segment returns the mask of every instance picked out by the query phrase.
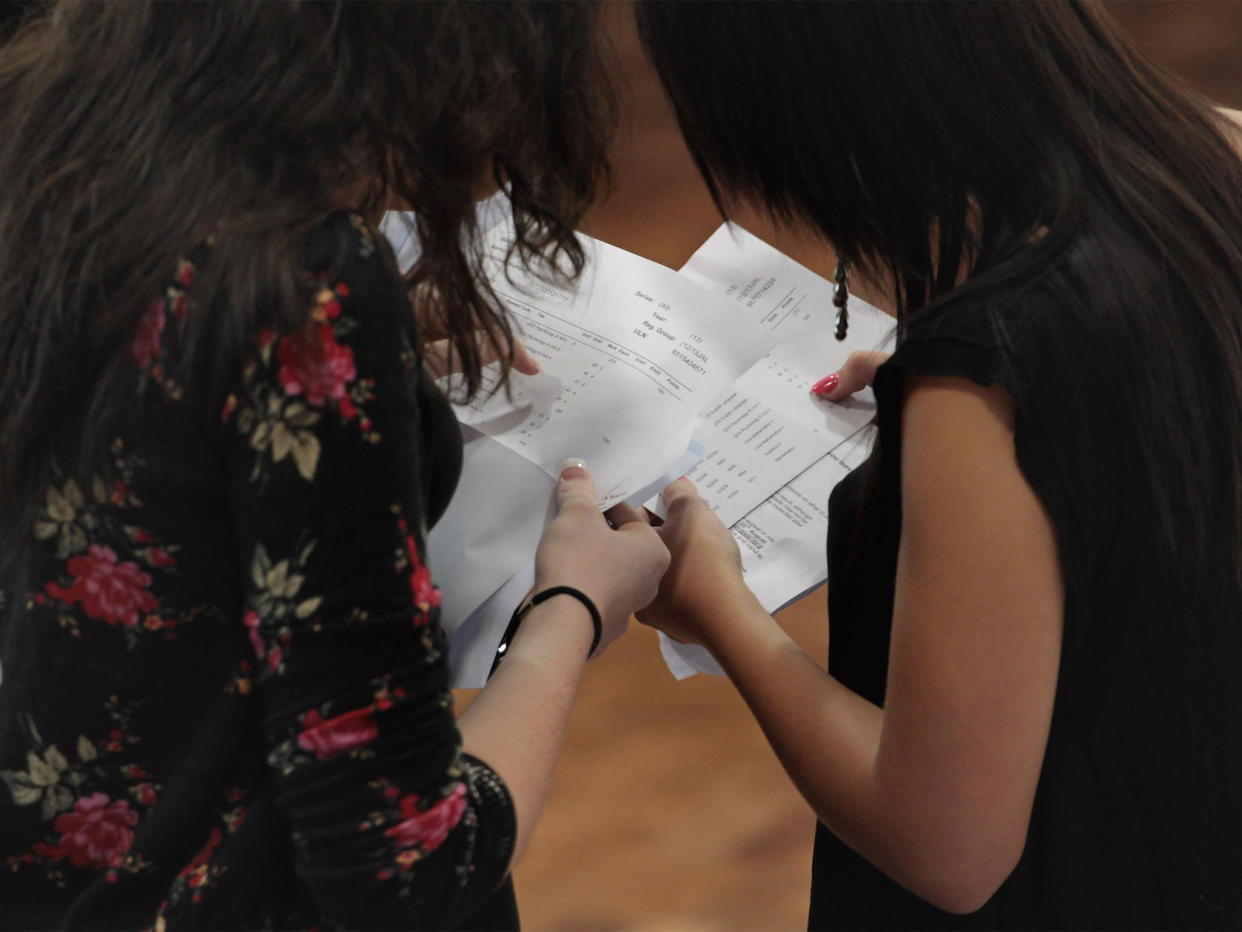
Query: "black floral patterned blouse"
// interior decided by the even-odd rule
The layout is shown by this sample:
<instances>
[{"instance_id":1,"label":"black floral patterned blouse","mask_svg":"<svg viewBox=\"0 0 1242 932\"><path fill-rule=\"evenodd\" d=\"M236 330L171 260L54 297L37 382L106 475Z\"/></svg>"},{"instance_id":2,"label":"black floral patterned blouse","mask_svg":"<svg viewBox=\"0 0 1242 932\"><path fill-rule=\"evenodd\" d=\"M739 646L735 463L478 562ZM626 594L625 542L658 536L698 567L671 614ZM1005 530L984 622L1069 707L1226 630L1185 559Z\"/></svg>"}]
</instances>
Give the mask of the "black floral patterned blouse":
<instances>
[{"instance_id":1,"label":"black floral patterned blouse","mask_svg":"<svg viewBox=\"0 0 1242 932\"><path fill-rule=\"evenodd\" d=\"M23 547L0 562L0 925L7 927L246 927L261 926L440 927L453 924L502 881L511 854L515 818L506 789L491 769L461 752L447 684L446 643L437 616L440 597L424 562L425 529L445 508L460 466L460 437L450 409L426 382L416 354L413 315L386 246L359 218L341 213L320 228L307 248L306 271L318 289L309 323L300 333L259 332L254 354L222 410L196 411L172 374L193 292L195 265L182 261L165 295L151 305L130 347L136 416L111 440L106 463L85 483L58 473Z\"/></svg>"}]
</instances>

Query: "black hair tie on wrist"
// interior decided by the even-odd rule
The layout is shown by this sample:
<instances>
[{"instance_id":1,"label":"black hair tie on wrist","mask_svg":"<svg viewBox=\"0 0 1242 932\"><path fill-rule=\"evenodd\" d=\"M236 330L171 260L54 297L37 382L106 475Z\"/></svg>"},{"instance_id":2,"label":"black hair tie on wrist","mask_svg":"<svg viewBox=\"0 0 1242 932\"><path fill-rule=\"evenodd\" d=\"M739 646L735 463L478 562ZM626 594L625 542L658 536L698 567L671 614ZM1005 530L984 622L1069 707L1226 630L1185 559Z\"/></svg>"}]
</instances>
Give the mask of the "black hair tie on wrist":
<instances>
[{"instance_id":1,"label":"black hair tie on wrist","mask_svg":"<svg viewBox=\"0 0 1242 932\"><path fill-rule=\"evenodd\" d=\"M581 602L590 614L594 630L593 639L587 654L588 660L599 644L602 637L602 619L592 600L582 591L570 586L554 586L543 590L531 596L515 610L502 636L492 665L488 675L489 679L495 671L504 657L525 615L535 606L557 595L569 595Z\"/></svg>"}]
</instances>

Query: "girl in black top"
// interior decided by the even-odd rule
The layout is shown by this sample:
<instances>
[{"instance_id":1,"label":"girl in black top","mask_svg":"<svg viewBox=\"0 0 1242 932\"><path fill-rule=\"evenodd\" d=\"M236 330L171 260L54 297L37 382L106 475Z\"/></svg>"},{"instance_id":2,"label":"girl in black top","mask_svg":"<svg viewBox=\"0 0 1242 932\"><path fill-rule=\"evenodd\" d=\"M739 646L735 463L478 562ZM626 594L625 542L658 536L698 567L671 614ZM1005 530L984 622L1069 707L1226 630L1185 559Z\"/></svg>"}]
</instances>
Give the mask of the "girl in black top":
<instances>
[{"instance_id":1,"label":"girl in black top","mask_svg":"<svg viewBox=\"0 0 1242 932\"><path fill-rule=\"evenodd\" d=\"M477 274L470 242L477 186L502 181L510 191L524 259L583 260L572 231L601 172L609 119L593 44L593 9L577 4L134 3L43 6L0 51L0 693L0 927L431 927L515 925L512 909L478 914L530 837L594 630L586 605L563 595L532 608L491 684L455 723L433 569L446 556L426 553L426 530L445 509L460 469L461 441L454 415L426 376L409 288L420 296L420 323L449 341L473 392L484 352L513 360L507 324ZM558 483L559 512L538 550L536 587L575 586L598 607L603 645L651 598L668 554L651 529L634 525L612 531L597 510L589 476L576 465ZM392 197L417 210L424 253L408 282L368 220Z\"/></svg>"},{"instance_id":2,"label":"girl in black top","mask_svg":"<svg viewBox=\"0 0 1242 932\"><path fill-rule=\"evenodd\" d=\"M666 492L669 520L660 530L674 561L644 621L711 650L746 698L792 778L819 815L810 922L813 928L1242 927L1242 444L1242 170L1237 126L1139 57L1098 10L1074 3L702 4L641 3L640 25L697 161L721 204L748 200L810 230L892 296L898 315L898 349L874 376L878 409L873 456L833 492L829 535L831 643L827 673L795 647L743 586L734 542L684 480ZM843 372L834 399L859 387Z\"/></svg>"}]
</instances>

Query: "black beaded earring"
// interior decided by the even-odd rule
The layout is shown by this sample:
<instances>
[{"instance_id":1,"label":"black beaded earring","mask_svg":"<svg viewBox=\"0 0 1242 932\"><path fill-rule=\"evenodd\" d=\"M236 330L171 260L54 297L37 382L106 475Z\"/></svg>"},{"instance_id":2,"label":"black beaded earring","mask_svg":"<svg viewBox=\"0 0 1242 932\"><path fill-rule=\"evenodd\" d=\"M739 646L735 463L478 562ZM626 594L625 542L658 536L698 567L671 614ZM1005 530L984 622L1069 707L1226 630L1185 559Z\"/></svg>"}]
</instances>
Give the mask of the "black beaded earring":
<instances>
[{"instance_id":1,"label":"black beaded earring","mask_svg":"<svg viewBox=\"0 0 1242 932\"><path fill-rule=\"evenodd\" d=\"M848 260L843 258L838 258L834 276L835 285L833 297L833 305L837 308L835 337L839 341L843 341L846 336L848 325L848 302L849 296L848 287L850 268Z\"/></svg>"}]
</instances>

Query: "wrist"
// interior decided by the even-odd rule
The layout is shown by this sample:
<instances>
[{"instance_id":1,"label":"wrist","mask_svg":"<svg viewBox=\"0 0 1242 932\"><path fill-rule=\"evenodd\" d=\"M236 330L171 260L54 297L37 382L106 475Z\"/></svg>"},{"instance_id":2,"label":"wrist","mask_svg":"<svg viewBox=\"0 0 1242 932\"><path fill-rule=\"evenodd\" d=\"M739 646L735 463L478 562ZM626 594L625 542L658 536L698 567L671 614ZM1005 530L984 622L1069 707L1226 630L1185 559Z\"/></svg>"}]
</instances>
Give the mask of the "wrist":
<instances>
[{"instance_id":1,"label":"wrist","mask_svg":"<svg viewBox=\"0 0 1242 932\"><path fill-rule=\"evenodd\" d=\"M734 582L723 583L714 587L700 602L696 610L702 618L712 620L700 627L703 647L724 666L724 656L739 639L745 639L748 631L753 631L758 624L772 621L771 617L748 586L740 578Z\"/></svg>"},{"instance_id":2,"label":"wrist","mask_svg":"<svg viewBox=\"0 0 1242 932\"><path fill-rule=\"evenodd\" d=\"M561 597L573 600L586 611L592 626L592 639L587 654L587 660L591 657L599 646L603 635L603 624L601 614L595 603L586 593L575 587L564 585L557 585L535 591L517 611L517 617L554 598Z\"/></svg>"},{"instance_id":3,"label":"wrist","mask_svg":"<svg viewBox=\"0 0 1242 932\"><path fill-rule=\"evenodd\" d=\"M603 633L601 616L593 601L578 588L562 585L535 589L515 610L498 646L491 673L495 671L528 624L528 617L534 615L529 624L559 628L572 627L573 633L561 631L555 635L564 641L580 641L582 632L589 632L589 643L583 655L584 662L593 654L600 643ZM584 627L580 621L584 617L589 625ZM556 602L551 611L544 608Z\"/></svg>"},{"instance_id":4,"label":"wrist","mask_svg":"<svg viewBox=\"0 0 1242 932\"><path fill-rule=\"evenodd\" d=\"M592 623L586 610L575 601L568 599L554 599L531 609L522 622L513 637L507 655L510 659L499 666L506 667L519 657L525 662L533 660L565 667L581 668L585 666L593 636Z\"/></svg>"}]
</instances>

